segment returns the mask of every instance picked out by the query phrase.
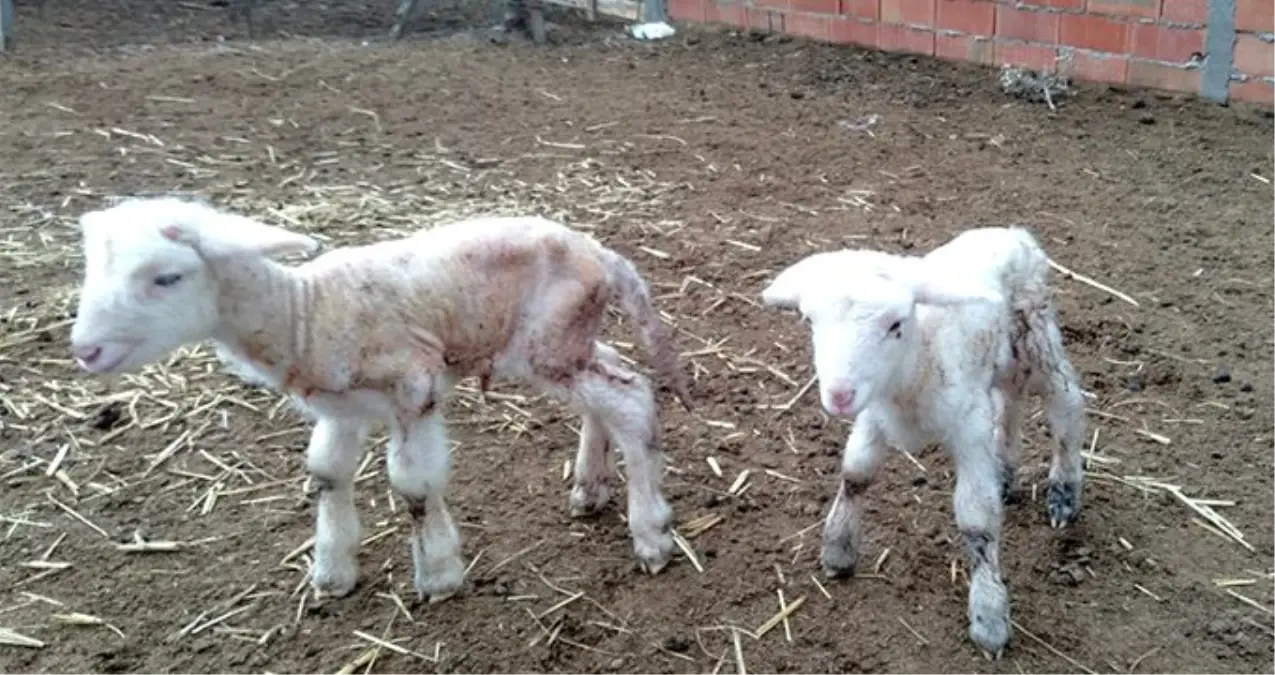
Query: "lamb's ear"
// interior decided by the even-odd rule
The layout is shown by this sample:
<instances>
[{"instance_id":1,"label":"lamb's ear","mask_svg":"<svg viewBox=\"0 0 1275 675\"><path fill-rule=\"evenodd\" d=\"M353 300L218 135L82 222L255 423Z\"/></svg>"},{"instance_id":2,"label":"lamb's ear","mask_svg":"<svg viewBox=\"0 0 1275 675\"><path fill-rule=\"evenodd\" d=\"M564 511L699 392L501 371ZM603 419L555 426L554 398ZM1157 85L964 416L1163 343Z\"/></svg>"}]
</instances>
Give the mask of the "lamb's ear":
<instances>
[{"instance_id":1,"label":"lamb's ear","mask_svg":"<svg viewBox=\"0 0 1275 675\"><path fill-rule=\"evenodd\" d=\"M799 308L802 296L817 284L826 284L831 282L827 279L821 279L821 273L829 267L831 253L818 253L809 256L791 265L780 272L761 293L762 303L768 307L792 309Z\"/></svg>"},{"instance_id":2,"label":"lamb's ear","mask_svg":"<svg viewBox=\"0 0 1275 675\"><path fill-rule=\"evenodd\" d=\"M242 253L249 252L272 257L290 254L311 254L319 248L318 241L309 236L259 222L253 219L233 214L210 212L192 222L185 220L164 225L160 229L161 235L173 241L189 245L209 255Z\"/></svg>"}]
</instances>

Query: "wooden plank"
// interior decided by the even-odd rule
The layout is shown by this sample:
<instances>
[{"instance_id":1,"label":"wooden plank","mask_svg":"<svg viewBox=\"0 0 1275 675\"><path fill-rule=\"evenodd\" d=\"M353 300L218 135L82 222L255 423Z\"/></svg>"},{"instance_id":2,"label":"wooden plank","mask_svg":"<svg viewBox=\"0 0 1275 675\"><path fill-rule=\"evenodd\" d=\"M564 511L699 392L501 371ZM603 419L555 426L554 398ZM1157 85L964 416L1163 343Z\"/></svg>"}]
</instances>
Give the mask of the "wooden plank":
<instances>
[{"instance_id":1,"label":"wooden plank","mask_svg":"<svg viewBox=\"0 0 1275 675\"><path fill-rule=\"evenodd\" d=\"M587 12L591 11L630 21L642 21L642 0L542 0L549 4L580 9Z\"/></svg>"}]
</instances>

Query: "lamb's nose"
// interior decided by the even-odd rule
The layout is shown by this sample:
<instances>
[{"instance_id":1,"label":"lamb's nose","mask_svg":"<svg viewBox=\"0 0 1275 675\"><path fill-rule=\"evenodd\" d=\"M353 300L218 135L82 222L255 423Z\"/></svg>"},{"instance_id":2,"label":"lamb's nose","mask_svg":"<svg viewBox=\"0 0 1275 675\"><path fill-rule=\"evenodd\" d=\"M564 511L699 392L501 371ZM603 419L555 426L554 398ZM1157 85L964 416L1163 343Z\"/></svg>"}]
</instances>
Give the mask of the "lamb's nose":
<instances>
[{"instance_id":1,"label":"lamb's nose","mask_svg":"<svg viewBox=\"0 0 1275 675\"><path fill-rule=\"evenodd\" d=\"M77 346L72 349L73 356L82 363L87 365L91 364L99 358L102 352L102 347L94 345L88 345L86 346Z\"/></svg>"},{"instance_id":2,"label":"lamb's nose","mask_svg":"<svg viewBox=\"0 0 1275 675\"><path fill-rule=\"evenodd\" d=\"M830 397L834 406L840 409L849 409L854 401L854 394L853 390L839 390L832 392Z\"/></svg>"}]
</instances>

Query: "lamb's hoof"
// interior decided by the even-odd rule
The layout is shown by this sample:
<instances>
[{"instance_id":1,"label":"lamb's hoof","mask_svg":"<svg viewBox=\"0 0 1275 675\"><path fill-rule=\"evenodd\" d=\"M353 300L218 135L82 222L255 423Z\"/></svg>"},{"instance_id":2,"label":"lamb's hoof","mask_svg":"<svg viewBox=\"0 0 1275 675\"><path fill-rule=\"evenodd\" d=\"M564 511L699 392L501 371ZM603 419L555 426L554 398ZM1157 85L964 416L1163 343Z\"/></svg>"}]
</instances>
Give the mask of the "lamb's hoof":
<instances>
[{"instance_id":1,"label":"lamb's hoof","mask_svg":"<svg viewBox=\"0 0 1275 675\"><path fill-rule=\"evenodd\" d=\"M640 569L647 574L655 575L662 571L670 562L675 545L671 534L664 534L657 539L655 545L635 543L635 552Z\"/></svg>"},{"instance_id":2,"label":"lamb's hoof","mask_svg":"<svg viewBox=\"0 0 1275 675\"><path fill-rule=\"evenodd\" d=\"M1020 500L1020 496L1016 488L1015 472L1007 469L1002 473L1001 488L1001 499L1003 504L1008 505L1017 504Z\"/></svg>"},{"instance_id":3,"label":"lamb's hoof","mask_svg":"<svg viewBox=\"0 0 1275 675\"><path fill-rule=\"evenodd\" d=\"M972 640L986 655L995 655L998 660L1010 638L1011 630L1011 623L1009 615L1008 599L1003 590L987 596L971 597L969 616L969 633Z\"/></svg>"},{"instance_id":4,"label":"lamb's hoof","mask_svg":"<svg viewBox=\"0 0 1275 675\"><path fill-rule=\"evenodd\" d=\"M641 571L652 576L659 574L668 564L669 560L667 559L660 560L656 559L639 559L638 564Z\"/></svg>"},{"instance_id":5,"label":"lamb's hoof","mask_svg":"<svg viewBox=\"0 0 1275 675\"><path fill-rule=\"evenodd\" d=\"M464 569L459 557L450 557L432 565L428 574L417 574L414 583L418 601L434 604L450 598L458 594L463 586Z\"/></svg>"},{"instance_id":6,"label":"lamb's hoof","mask_svg":"<svg viewBox=\"0 0 1275 675\"><path fill-rule=\"evenodd\" d=\"M357 585L359 572L356 560L338 564L321 562L316 564L312 573L311 586L315 592L316 598L320 600L345 597L351 593Z\"/></svg>"},{"instance_id":7,"label":"lamb's hoof","mask_svg":"<svg viewBox=\"0 0 1275 675\"><path fill-rule=\"evenodd\" d=\"M569 499L570 516L574 518L582 518L596 515L606 507L610 500L610 490L608 486L601 484L590 487L581 485L573 486Z\"/></svg>"},{"instance_id":8,"label":"lamb's hoof","mask_svg":"<svg viewBox=\"0 0 1275 675\"><path fill-rule=\"evenodd\" d=\"M511 33L525 31L527 24L525 15L517 13L507 13L500 26L501 30L506 33Z\"/></svg>"},{"instance_id":9,"label":"lamb's hoof","mask_svg":"<svg viewBox=\"0 0 1275 675\"><path fill-rule=\"evenodd\" d=\"M829 579L849 578L854 576L857 565L857 552L851 547L833 543L825 542L821 552L821 564L825 577Z\"/></svg>"},{"instance_id":10,"label":"lamb's hoof","mask_svg":"<svg viewBox=\"0 0 1275 675\"><path fill-rule=\"evenodd\" d=\"M1072 483L1050 481L1047 499L1047 506L1050 517L1051 527L1057 529L1062 528L1076 521L1080 512L1078 484Z\"/></svg>"},{"instance_id":11,"label":"lamb's hoof","mask_svg":"<svg viewBox=\"0 0 1275 675\"><path fill-rule=\"evenodd\" d=\"M421 600L431 605L445 601L457 595L458 590L454 590L456 591L432 593L428 597L422 598L418 590L418 600Z\"/></svg>"},{"instance_id":12,"label":"lamb's hoof","mask_svg":"<svg viewBox=\"0 0 1275 675\"><path fill-rule=\"evenodd\" d=\"M418 602L431 605L439 603L452 598L460 593L460 586L450 587L442 587L430 584L423 587L416 585L416 596Z\"/></svg>"},{"instance_id":13,"label":"lamb's hoof","mask_svg":"<svg viewBox=\"0 0 1275 675\"><path fill-rule=\"evenodd\" d=\"M1000 624L980 624L976 622L971 622L970 629L970 637L989 660L1000 660L1009 638L1009 630L1008 623Z\"/></svg>"}]
</instances>

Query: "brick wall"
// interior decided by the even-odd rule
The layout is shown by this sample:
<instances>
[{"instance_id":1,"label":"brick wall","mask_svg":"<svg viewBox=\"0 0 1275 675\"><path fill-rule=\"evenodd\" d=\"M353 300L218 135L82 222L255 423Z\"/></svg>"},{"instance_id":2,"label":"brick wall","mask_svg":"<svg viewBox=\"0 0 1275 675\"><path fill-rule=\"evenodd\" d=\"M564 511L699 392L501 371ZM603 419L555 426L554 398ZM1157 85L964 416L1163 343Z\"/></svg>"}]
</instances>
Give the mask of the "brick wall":
<instances>
[{"instance_id":1,"label":"brick wall","mask_svg":"<svg viewBox=\"0 0 1275 675\"><path fill-rule=\"evenodd\" d=\"M1241 99L1275 105L1275 0L961 0L667 0L669 13L674 21L703 22L798 35L825 41L995 65L1009 64L1066 73L1074 79L1198 93L1213 100Z\"/></svg>"}]
</instances>

